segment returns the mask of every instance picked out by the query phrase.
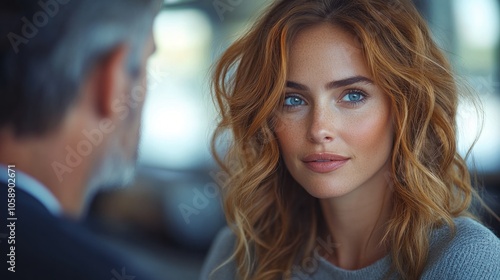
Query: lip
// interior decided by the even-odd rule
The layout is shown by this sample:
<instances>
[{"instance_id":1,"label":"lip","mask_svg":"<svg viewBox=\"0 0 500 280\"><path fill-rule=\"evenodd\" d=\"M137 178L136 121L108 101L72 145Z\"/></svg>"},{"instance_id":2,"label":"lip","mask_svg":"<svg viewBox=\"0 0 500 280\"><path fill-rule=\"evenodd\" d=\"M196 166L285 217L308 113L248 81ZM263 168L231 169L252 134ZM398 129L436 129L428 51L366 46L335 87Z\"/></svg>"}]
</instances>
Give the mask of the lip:
<instances>
[{"instance_id":1,"label":"lip","mask_svg":"<svg viewBox=\"0 0 500 280\"><path fill-rule=\"evenodd\" d=\"M331 172L340 168L345 165L350 158L335 154L331 153L316 153L308 155L302 159L302 161L308 169L314 172L321 173L326 173Z\"/></svg>"}]
</instances>

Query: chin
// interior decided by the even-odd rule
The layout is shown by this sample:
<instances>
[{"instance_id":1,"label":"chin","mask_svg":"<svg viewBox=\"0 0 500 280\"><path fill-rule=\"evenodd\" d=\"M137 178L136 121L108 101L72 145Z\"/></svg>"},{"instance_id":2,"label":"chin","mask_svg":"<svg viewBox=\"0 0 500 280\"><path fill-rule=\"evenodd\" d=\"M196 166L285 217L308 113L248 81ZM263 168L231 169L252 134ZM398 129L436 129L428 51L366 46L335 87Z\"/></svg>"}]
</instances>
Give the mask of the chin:
<instances>
[{"instance_id":1,"label":"chin","mask_svg":"<svg viewBox=\"0 0 500 280\"><path fill-rule=\"evenodd\" d=\"M106 153L94 170L93 175L89 183L91 192L95 192L110 189L123 187L128 185L133 182L135 175L136 160L134 155L131 156L130 153L126 153L120 145L115 144L110 146Z\"/></svg>"},{"instance_id":2,"label":"chin","mask_svg":"<svg viewBox=\"0 0 500 280\"><path fill-rule=\"evenodd\" d=\"M349 193L350 193L351 190L349 189L337 186L326 186L322 187L317 185L314 187L303 187L310 195L316 198L321 199L325 199L332 198L341 197Z\"/></svg>"}]
</instances>

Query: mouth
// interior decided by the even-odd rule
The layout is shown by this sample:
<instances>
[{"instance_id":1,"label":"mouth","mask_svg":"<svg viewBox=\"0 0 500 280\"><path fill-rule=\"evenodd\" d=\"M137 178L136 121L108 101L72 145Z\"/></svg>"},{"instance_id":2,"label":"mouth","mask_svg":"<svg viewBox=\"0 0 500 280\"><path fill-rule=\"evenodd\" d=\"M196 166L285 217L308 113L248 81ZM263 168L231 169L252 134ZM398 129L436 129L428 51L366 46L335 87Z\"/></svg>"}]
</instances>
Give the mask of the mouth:
<instances>
[{"instance_id":1,"label":"mouth","mask_svg":"<svg viewBox=\"0 0 500 280\"><path fill-rule=\"evenodd\" d=\"M315 154L311 154L303 158L302 161L308 169L314 172L319 173L326 173L334 171L340 168L346 164L350 159L350 158L343 156L331 153L317 153Z\"/></svg>"},{"instance_id":2,"label":"mouth","mask_svg":"<svg viewBox=\"0 0 500 280\"><path fill-rule=\"evenodd\" d=\"M316 154L311 154L306 156L301 160L304 162L319 162L338 161L342 161L350 159L350 158L336 154L332 153L314 153Z\"/></svg>"}]
</instances>

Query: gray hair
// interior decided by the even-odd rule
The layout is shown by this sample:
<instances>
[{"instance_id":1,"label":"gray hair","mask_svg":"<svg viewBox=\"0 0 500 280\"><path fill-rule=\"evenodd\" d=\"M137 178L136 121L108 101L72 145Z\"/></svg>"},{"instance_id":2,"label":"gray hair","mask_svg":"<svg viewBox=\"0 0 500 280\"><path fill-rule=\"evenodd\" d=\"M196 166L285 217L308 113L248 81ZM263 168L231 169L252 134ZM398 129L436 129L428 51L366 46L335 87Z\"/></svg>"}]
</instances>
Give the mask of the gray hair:
<instances>
[{"instance_id":1,"label":"gray hair","mask_svg":"<svg viewBox=\"0 0 500 280\"><path fill-rule=\"evenodd\" d=\"M41 135L56 127L77 98L79 88L90 70L104 57L121 44L127 44L130 50L127 60L127 69L132 77L139 75L141 56L153 20L161 5L160 0L18 0L13 3L0 3L0 90L2 97L0 104L0 127L12 127L18 137Z\"/></svg>"}]
</instances>

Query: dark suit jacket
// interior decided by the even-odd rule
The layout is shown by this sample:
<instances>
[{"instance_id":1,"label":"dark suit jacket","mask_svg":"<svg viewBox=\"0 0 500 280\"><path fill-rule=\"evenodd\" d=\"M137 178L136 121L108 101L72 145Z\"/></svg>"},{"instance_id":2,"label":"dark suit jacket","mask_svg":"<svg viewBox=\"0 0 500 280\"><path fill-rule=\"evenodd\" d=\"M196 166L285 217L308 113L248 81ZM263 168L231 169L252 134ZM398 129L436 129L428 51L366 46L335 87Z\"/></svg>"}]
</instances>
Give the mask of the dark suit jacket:
<instances>
[{"instance_id":1,"label":"dark suit jacket","mask_svg":"<svg viewBox=\"0 0 500 280\"><path fill-rule=\"evenodd\" d=\"M119 258L112 248L79 223L65 218L55 217L35 198L18 188L15 189L15 215L17 221L8 221L8 207L7 186L4 182L0 184L0 279L45 280L146 280L152 279L141 274L138 270ZM8 271L10 255L11 246L15 246L15 273ZM15 222L15 229L11 231L7 226L12 222ZM9 237L15 233L15 245Z\"/></svg>"}]
</instances>

